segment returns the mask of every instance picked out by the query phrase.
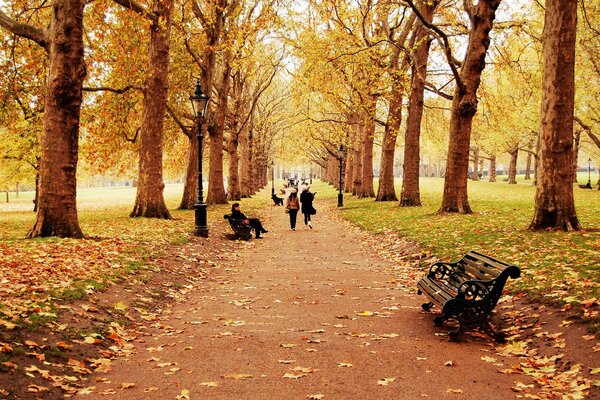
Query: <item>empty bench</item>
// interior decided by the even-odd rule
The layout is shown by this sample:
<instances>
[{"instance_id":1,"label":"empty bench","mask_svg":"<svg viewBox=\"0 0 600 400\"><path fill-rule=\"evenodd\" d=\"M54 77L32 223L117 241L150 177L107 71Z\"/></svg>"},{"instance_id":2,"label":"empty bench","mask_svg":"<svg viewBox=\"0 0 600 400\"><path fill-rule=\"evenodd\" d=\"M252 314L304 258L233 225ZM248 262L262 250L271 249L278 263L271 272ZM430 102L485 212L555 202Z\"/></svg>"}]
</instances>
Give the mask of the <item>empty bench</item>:
<instances>
[{"instance_id":1,"label":"empty bench","mask_svg":"<svg viewBox=\"0 0 600 400\"><path fill-rule=\"evenodd\" d=\"M448 333L451 340L457 340L458 335L462 332L479 328L498 342L505 341L505 335L501 332L496 332L489 322L489 318L499 299L508 278L517 279L520 275L520 269L516 266L505 263L494 258L474 251L469 251L462 259L456 262L438 262L432 265L427 275L421 278L417 285L419 294L424 294L430 301L421 305L424 310L429 311L433 305L442 312L434 318L435 325L439 326L449 319L455 319L459 325L455 330Z\"/></svg>"},{"instance_id":2,"label":"empty bench","mask_svg":"<svg viewBox=\"0 0 600 400\"><path fill-rule=\"evenodd\" d=\"M228 220L231 227L234 232L236 238L239 238L245 240L250 240L252 236L251 232L251 228L249 224L244 223L244 220L237 220L232 218L230 214L225 214L224 219Z\"/></svg>"}]
</instances>

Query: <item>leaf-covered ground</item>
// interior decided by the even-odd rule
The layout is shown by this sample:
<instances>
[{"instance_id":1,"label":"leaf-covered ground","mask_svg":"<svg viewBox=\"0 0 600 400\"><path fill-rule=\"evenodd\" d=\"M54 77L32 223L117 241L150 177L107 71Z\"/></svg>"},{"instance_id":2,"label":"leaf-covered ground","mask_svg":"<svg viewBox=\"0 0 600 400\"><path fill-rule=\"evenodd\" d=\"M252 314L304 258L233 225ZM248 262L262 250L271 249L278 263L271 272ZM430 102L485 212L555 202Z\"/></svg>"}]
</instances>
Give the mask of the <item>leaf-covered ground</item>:
<instances>
[{"instance_id":1,"label":"leaf-covered ground","mask_svg":"<svg viewBox=\"0 0 600 400\"><path fill-rule=\"evenodd\" d=\"M152 221L126 217L135 192L131 189L83 190L79 202L81 225L91 240L44 239L20 240L34 220L28 199L2 206L0 222L0 281L8 283L1 286L0 371L0 393L11 398L61 398L78 392L132 397L137 390L142 398L158 398L158 391L170 389L166 398L195 398L199 390L183 384L199 370L208 375L200 383L201 390L216 389L238 399L242 383L272 392L284 382L302 382L300 398L340 398L320 388L350 382L371 390L389 388L397 395L405 383L400 365L424 362L422 373L463 374L489 364L495 374L499 367L511 382L504 387L525 398L577 398L597 389L593 384L599 370L592 361L600 349L594 336L585 334L571 318L567 308L597 313L598 302L590 300L597 292L597 269L574 269L578 277L589 272L592 284L575 286L576 277L559 281L575 298L571 299L555 286L531 285L530 268L546 280L556 278L546 275L546 264L525 266L508 253L493 253L522 267L525 275L508 286L515 294L498 305L513 342L492 351L478 338L466 339L487 350L484 355L476 354L477 365L464 364L473 354L438 360L422 354L405 360L400 354L385 353L370 346L380 344L397 346L397 352L406 351L415 334L396 330L390 322L412 326L418 324L428 331L419 333L417 342L432 339L443 355L448 347L443 329L433 334L428 314L420 314L414 298L414 282L433 259L451 259L468 247L469 241L453 233L420 231L423 239L411 231L426 222L442 231L449 229L445 223L436 222L435 205L411 210L408 216L394 204L381 204L346 196L343 216L372 231L368 234L338 221L340 231L330 232L327 241L349 234L368 252L375 249L393 265L379 270L379 261L365 261L370 279L345 287L359 269L353 254L334 264L344 278L329 276L319 280L307 277L322 262L312 254L320 230L301 232L315 236L297 241L285 235L285 215L278 208L267 212L268 227L277 226L262 242L242 243L228 240L229 229L221 217L229 207L211 207L209 215L210 241L202 241L192 235L193 212L174 211L175 221ZM290 334L290 338L276 339L278 352L296 352L291 356L263 359L264 341L254 349L260 357L246 351L245 338L260 339L263 327L281 319L280 313L267 317L284 295L290 297L290 308L297 311L293 319L302 323L283 322L287 328L277 328L276 335ZM226 340L233 355L230 371L217 372L197 367L189 356L196 348L213 343L219 348ZM163 385L128 378L131 365L124 364L125 374L116 381L103 373L114 368L114 357L130 358L141 351L145 358L134 368L150 370L169 381ZM354 307L350 312L334 312L334 322L324 318L310 326L306 322L318 307L330 317L332 300L342 299ZM563 312L537 303L523 304L518 284L535 294L564 302ZM333 345L342 339L354 344L345 358L320 358L319 347ZM362 380L367 364L355 360L371 358L392 369L374 381ZM259 280L264 265L294 272L286 284ZM516 245L508 239L517 232L530 235L522 228L499 225L493 231L500 243L501 231L509 248ZM243 202L243 211L258 212L270 202L266 193ZM329 186L314 183L321 204L335 204L335 191ZM458 396L474 388L445 384L439 396ZM318 366L298 362L310 355L333 364ZM167 201L173 209L179 197L177 188L167 188ZM562 240L548 241L556 251L574 254ZM167 349L177 350L186 362L160 356ZM598 232L583 233L582 247L590 249L588 235L597 242ZM279 376L259 372L265 362L272 363ZM381 322L379 332L362 323ZM262 263L248 265L248 257L259 257ZM332 289L327 295L317 296L319 287ZM257 290L252 280L264 286L253 296L246 294ZM482 218L480 225L494 227L494 222ZM409 308L397 296L412 298ZM258 361L254 371L240 367ZM486 243L487 230L475 234ZM277 296L271 304L265 301L267 294ZM321 207L317 219L327 220ZM502 199L492 209L502 210ZM296 293L303 286L309 295ZM394 226L378 225L385 219ZM552 238L568 234L547 233ZM223 361L210 352L218 365ZM489 201L491 192L480 195ZM218 304L226 311L210 308ZM307 260L305 268L294 271ZM186 325L178 324L187 315ZM596 222L581 219L590 226ZM372 303L360 303L368 297Z\"/></svg>"}]
</instances>

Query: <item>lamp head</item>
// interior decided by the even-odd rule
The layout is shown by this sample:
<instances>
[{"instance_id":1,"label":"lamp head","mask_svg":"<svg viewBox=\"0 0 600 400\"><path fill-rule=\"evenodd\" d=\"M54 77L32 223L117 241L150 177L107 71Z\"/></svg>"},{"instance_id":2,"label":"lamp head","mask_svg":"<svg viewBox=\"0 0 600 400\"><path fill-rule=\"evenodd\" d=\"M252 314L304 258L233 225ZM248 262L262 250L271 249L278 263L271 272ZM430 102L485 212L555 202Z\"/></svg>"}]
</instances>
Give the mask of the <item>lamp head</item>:
<instances>
[{"instance_id":1,"label":"lamp head","mask_svg":"<svg viewBox=\"0 0 600 400\"><path fill-rule=\"evenodd\" d=\"M202 90L201 85L199 79L196 83L194 94L190 98L192 105L194 116L204 118L206 115L207 105L208 107L209 96L205 94Z\"/></svg>"}]
</instances>

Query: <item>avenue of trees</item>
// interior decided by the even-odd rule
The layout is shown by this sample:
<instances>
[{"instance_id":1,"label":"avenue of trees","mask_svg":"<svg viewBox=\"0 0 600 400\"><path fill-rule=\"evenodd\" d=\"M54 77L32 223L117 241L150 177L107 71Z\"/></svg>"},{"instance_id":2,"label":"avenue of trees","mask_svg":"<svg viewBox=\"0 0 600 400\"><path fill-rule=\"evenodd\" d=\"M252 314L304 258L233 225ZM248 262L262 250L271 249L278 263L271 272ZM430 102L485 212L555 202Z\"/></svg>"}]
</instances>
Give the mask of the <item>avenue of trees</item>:
<instances>
[{"instance_id":1,"label":"avenue of trees","mask_svg":"<svg viewBox=\"0 0 600 400\"><path fill-rule=\"evenodd\" d=\"M77 218L76 193L78 174L104 174L136 180L137 194L130 216L171 219L163 198L165 175L185 180L180 209L192 209L197 195L198 145L189 98L197 81L210 98L204 129L204 156L208 179L207 204L220 204L250 196L266 184L271 162L301 157L321 168L321 177L339 185L337 149L341 143L349 150L344 160L344 191L379 201L397 201L400 206L420 206L419 179L425 156L430 174L444 175L444 190L439 212L472 213L467 194L469 175L476 180L484 168L495 182L497 159L510 157L509 183L514 183L519 156L525 156L537 189L531 229L581 230L574 207L573 190L578 158L600 160L600 84L600 43L600 5L590 1L548 0L544 3L507 0L450 1L428 0L335 0L299 2L282 0L72 0L33 1L15 0L0 8L0 126L1 186L36 181L36 219L27 236L85 237ZM393 182L399 159L402 170L402 190L397 195ZM374 192L374 154L380 161L378 192Z\"/></svg>"}]
</instances>

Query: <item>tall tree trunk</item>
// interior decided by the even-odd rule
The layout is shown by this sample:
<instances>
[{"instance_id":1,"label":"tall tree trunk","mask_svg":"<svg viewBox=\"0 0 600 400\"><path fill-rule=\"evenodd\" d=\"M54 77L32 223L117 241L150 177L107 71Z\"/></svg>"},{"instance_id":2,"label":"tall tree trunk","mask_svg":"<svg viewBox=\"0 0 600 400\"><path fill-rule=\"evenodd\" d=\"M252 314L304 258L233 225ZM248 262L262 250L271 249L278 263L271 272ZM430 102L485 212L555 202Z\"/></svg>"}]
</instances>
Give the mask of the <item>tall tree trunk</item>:
<instances>
[{"instance_id":1,"label":"tall tree trunk","mask_svg":"<svg viewBox=\"0 0 600 400\"><path fill-rule=\"evenodd\" d=\"M574 75L577 17L577 2L570 0L546 0L544 33L542 38L544 66L541 132L541 143L539 153L539 174L535 202L535 209L533 219L529 227L532 230L556 229L563 230L577 230L581 229L576 213L573 194L572 178L574 94L575 90Z\"/></svg>"},{"instance_id":2,"label":"tall tree trunk","mask_svg":"<svg viewBox=\"0 0 600 400\"><path fill-rule=\"evenodd\" d=\"M398 131L401 123L402 103L403 91L401 85L399 76L393 83L387 121L385 128L382 144L382 151L380 163L380 168L379 183L376 201L397 201L394 184L394 163L395 149Z\"/></svg>"},{"instance_id":3,"label":"tall tree trunk","mask_svg":"<svg viewBox=\"0 0 600 400\"><path fill-rule=\"evenodd\" d=\"M357 194L358 198L371 197L375 197L373 182L374 175L373 172L373 151L375 131L375 121L374 121L376 105L378 96L371 96L371 102L369 105L367 113L364 116L365 120L362 141L362 162L361 185L360 189Z\"/></svg>"},{"instance_id":4,"label":"tall tree trunk","mask_svg":"<svg viewBox=\"0 0 600 400\"><path fill-rule=\"evenodd\" d=\"M362 166L363 158L362 154L363 150L362 141L363 133L365 126L363 122L363 118L359 118L360 122L354 125L355 129L354 153L353 156L354 161L353 174L353 181L352 194L357 195L361 192L362 184Z\"/></svg>"},{"instance_id":5,"label":"tall tree trunk","mask_svg":"<svg viewBox=\"0 0 600 400\"><path fill-rule=\"evenodd\" d=\"M138 184L135 204L130 216L170 219L171 217L164 201L163 192L164 188L162 159L164 124L164 118L168 93L168 83L170 44L170 33L174 4L172 0L154 0L152 11L159 17L152 23L150 30L151 34L148 59L149 71L144 94L142 120L140 132L140 151Z\"/></svg>"},{"instance_id":6,"label":"tall tree trunk","mask_svg":"<svg viewBox=\"0 0 600 400\"><path fill-rule=\"evenodd\" d=\"M475 146L472 148L473 152L473 180L475 181L479 181L479 148Z\"/></svg>"},{"instance_id":7,"label":"tall tree trunk","mask_svg":"<svg viewBox=\"0 0 600 400\"><path fill-rule=\"evenodd\" d=\"M523 178L526 180L530 180L531 178L531 172L532 158L532 154L528 152L527 154L526 163L525 177Z\"/></svg>"},{"instance_id":8,"label":"tall tree trunk","mask_svg":"<svg viewBox=\"0 0 600 400\"><path fill-rule=\"evenodd\" d=\"M578 130L574 132L573 154L573 183L577 183L577 167L578 155L580 144L581 130Z\"/></svg>"},{"instance_id":9,"label":"tall tree trunk","mask_svg":"<svg viewBox=\"0 0 600 400\"><path fill-rule=\"evenodd\" d=\"M411 90L409 98L407 125L405 133L405 142L402 187L400 199L400 206L421 206L419 180L420 150L420 134L424 103L424 91L427 72L427 64L431 40L427 30L423 26L419 26L416 35L416 47L413 53L413 59L411 83ZM431 2L420 2L420 13L427 22L432 22L434 11L438 4L438 0Z\"/></svg>"},{"instance_id":10,"label":"tall tree trunk","mask_svg":"<svg viewBox=\"0 0 600 400\"><path fill-rule=\"evenodd\" d=\"M243 199L249 197L253 194L251 186L251 173L252 151L252 139L253 131L247 126L241 131L241 139L240 141L241 147L241 195Z\"/></svg>"},{"instance_id":11,"label":"tall tree trunk","mask_svg":"<svg viewBox=\"0 0 600 400\"><path fill-rule=\"evenodd\" d=\"M472 120L477 110L477 90L480 84L481 74L485 67L485 57L490 41L489 34L492 29L496 10L501 0L481 0L471 7L471 26L467 51L460 72L461 83L457 84L452 103L448 155L442 202L439 212L452 212L466 214L472 213L468 200L467 187L469 154Z\"/></svg>"},{"instance_id":12,"label":"tall tree trunk","mask_svg":"<svg viewBox=\"0 0 600 400\"><path fill-rule=\"evenodd\" d=\"M186 210L192 210L197 200L198 190L198 140L197 136L192 134L188 136L189 140L188 156L188 160L184 182L184 188L182 198L179 209Z\"/></svg>"},{"instance_id":13,"label":"tall tree trunk","mask_svg":"<svg viewBox=\"0 0 600 400\"><path fill-rule=\"evenodd\" d=\"M508 178L508 183L511 184L516 184L517 165L518 157L518 145L515 145L509 152L509 153L511 157L509 165Z\"/></svg>"},{"instance_id":14,"label":"tall tree trunk","mask_svg":"<svg viewBox=\"0 0 600 400\"><path fill-rule=\"evenodd\" d=\"M344 184L343 191L349 193L353 192L352 191L353 184L352 180L354 167L354 151L348 149L346 156L344 172Z\"/></svg>"},{"instance_id":15,"label":"tall tree trunk","mask_svg":"<svg viewBox=\"0 0 600 400\"><path fill-rule=\"evenodd\" d=\"M496 157L495 155L491 155L490 158L490 164L489 169L490 167L489 176L489 182L496 182L497 178L496 169Z\"/></svg>"},{"instance_id":16,"label":"tall tree trunk","mask_svg":"<svg viewBox=\"0 0 600 400\"><path fill-rule=\"evenodd\" d=\"M223 164L223 151L225 122L228 110L228 102L231 79L231 67L230 63L231 53L227 51L225 57L225 65L223 69L218 98L218 103L215 112L215 124L214 129L209 129L210 141L210 156L208 190L206 204L227 204L227 198L224 187Z\"/></svg>"},{"instance_id":17,"label":"tall tree trunk","mask_svg":"<svg viewBox=\"0 0 600 400\"><path fill-rule=\"evenodd\" d=\"M79 225L76 204L76 174L78 158L78 143L83 81L86 75L83 39L83 16L84 2L79 0L58 0L53 3L51 23L46 32L48 40L49 65L44 110L44 127L42 141L42 153L39 172L40 178L36 204L37 212L35 223L28 233L28 237L53 236L79 238L84 236Z\"/></svg>"}]
</instances>

